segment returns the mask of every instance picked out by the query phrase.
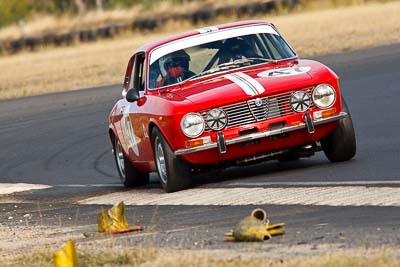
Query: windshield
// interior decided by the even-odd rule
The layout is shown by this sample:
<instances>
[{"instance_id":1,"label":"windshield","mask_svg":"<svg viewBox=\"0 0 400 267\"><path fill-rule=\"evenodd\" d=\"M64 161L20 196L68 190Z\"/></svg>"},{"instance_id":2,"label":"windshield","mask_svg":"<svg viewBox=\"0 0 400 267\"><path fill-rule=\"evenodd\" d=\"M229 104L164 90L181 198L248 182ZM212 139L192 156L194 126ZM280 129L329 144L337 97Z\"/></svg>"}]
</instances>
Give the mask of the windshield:
<instances>
[{"instance_id":1,"label":"windshield","mask_svg":"<svg viewBox=\"0 0 400 267\"><path fill-rule=\"evenodd\" d=\"M292 58L296 56L281 36L274 32L264 32L232 37L199 44L174 51L161 56L150 64L149 75L149 88L152 89L168 86L182 82L189 79L194 79L201 76L226 70L268 62L269 63L280 60Z\"/></svg>"}]
</instances>

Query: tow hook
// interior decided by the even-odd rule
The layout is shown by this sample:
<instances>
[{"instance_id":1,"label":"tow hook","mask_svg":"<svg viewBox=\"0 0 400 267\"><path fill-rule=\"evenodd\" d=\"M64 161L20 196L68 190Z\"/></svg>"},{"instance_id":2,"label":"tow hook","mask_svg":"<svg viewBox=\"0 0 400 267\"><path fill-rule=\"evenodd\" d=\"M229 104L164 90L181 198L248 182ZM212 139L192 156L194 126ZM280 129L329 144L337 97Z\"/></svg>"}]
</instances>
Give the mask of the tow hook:
<instances>
[{"instance_id":1,"label":"tow hook","mask_svg":"<svg viewBox=\"0 0 400 267\"><path fill-rule=\"evenodd\" d=\"M226 144L223 132L218 132L217 135L217 141L220 154L225 154L227 151Z\"/></svg>"},{"instance_id":2,"label":"tow hook","mask_svg":"<svg viewBox=\"0 0 400 267\"><path fill-rule=\"evenodd\" d=\"M309 113L306 113L304 117L305 117L306 127L307 125L307 130L309 134L314 134L315 132L314 124L311 116Z\"/></svg>"}]
</instances>

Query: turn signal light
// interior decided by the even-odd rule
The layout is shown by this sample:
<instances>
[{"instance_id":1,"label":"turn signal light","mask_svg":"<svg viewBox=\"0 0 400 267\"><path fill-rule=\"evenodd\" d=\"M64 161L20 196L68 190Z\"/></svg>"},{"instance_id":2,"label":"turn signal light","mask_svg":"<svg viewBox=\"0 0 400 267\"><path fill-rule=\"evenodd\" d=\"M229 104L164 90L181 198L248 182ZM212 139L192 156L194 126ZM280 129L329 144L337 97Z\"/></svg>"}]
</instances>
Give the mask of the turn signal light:
<instances>
[{"instance_id":1,"label":"turn signal light","mask_svg":"<svg viewBox=\"0 0 400 267\"><path fill-rule=\"evenodd\" d=\"M210 137L205 137L203 138L195 139L191 140L187 140L185 143L186 148L189 148L196 147L200 146L204 144L210 143L211 141Z\"/></svg>"},{"instance_id":2,"label":"turn signal light","mask_svg":"<svg viewBox=\"0 0 400 267\"><path fill-rule=\"evenodd\" d=\"M333 108L331 109L330 109L322 111L322 118L325 118L330 117L336 114L336 110L337 109Z\"/></svg>"},{"instance_id":3,"label":"turn signal light","mask_svg":"<svg viewBox=\"0 0 400 267\"><path fill-rule=\"evenodd\" d=\"M314 112L313 116L314 114L314 119L320 119L330 117L336 114L336 109L334 108L330 108L332 109L323 110L315 112Z\"/></svg>"}]
</instances>

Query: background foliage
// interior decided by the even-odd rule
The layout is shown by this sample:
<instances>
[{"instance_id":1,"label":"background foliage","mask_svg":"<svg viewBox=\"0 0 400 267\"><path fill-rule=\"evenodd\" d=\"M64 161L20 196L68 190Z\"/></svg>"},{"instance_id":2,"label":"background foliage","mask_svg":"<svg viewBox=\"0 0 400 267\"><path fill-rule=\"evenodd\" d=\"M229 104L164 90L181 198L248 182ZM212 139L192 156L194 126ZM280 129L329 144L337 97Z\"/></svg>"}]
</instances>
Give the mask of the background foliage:
<instances>
[{"instance_id":1,"label":"background foliage","mask_svg":"<svg viewBox=\"0 0 400 267\"><path fill-rule=\"evenodd\" d=\"M155 8L161 2L168 2L172 5L179 5L190 2L202 2L205 0L0 0L0 28L17 22L21 20L25 21L35 15L42 14L76 14L98 9L105 10L121 9L128 8L139 5L145 10ZM327 2L334 5L345 5L360 4L368 2L385 2L391 0L298 0L304 6L320 5ZM225 1L228 6L231 1Z\"/></svg>"},{"instance_id":2,"label":"background foliage","mask_svg":"<svg viewBox=\"0 0 400 267\"><path fill-rule=\"evenodd\" d=\"M2 27L19 21L20 20L26 20L33 15L42 13L51 14L71 13L73 14L79 12L80 3L84 5L85 11L87 11L100 8L99 4L101 5L101 9L105 9L107 10L119 8L128 8L138 4L148 8L153 6L162 1L167 1L172 3L170 4L181 4L186 1L200 1L198 0L0 0L0 27Z\"/></svg>"}]
</instances>

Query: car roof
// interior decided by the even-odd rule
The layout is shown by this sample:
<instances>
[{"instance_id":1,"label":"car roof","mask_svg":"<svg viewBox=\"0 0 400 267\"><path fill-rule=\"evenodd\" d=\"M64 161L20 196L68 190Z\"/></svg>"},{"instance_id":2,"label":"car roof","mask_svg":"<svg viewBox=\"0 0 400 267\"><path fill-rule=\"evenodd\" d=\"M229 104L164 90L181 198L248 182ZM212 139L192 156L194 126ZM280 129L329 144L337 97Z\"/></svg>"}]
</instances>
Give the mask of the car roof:
<instances>
[{"instance_id":1,"label":"car roof","mask_svg":"<svg viewBox=\"0 0 400 267\"><path fill-rule=\"evenodd\" d=\"M215 31L230 28L255 25L261 25L259 24L269 25L274 27L274 25L268 22L257 20L246 20L248 21L243 21L224 24L217 25L198 29L171 36L148 43L139 48L136 52L148 52L161 45L177 40L186 38L192 36L198 35L205 34L210 31Z\"/></svg>"}]
</instances>

